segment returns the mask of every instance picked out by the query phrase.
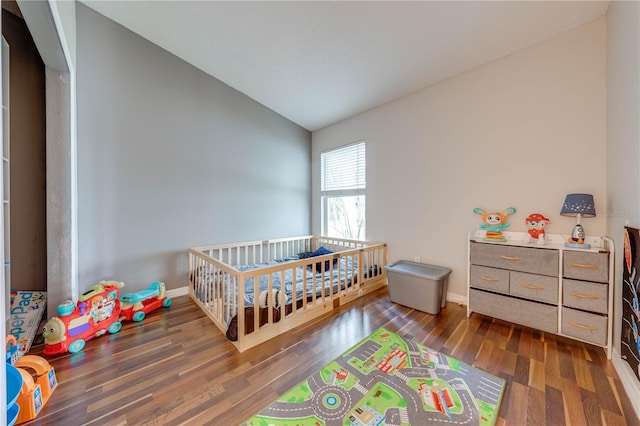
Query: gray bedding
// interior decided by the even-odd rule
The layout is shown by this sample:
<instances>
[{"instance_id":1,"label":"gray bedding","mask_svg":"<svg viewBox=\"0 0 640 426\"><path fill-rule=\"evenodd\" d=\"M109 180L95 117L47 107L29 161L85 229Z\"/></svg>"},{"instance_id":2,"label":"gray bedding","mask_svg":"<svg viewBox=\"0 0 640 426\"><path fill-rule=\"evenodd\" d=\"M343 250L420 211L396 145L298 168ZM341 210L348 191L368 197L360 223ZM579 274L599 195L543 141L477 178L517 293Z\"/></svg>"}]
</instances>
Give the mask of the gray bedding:
<instances>
[{"instance_id":1,"label":"gray bedding","mask_svg":"<svg viewBox=\"0 0 640 426\"><path fill-rule=\"evenodd\" d=\"M295 300L301 300L303 296L303 291L306 286L306 297L311 296L315 289L316 295L320 295L324 286L325 295L329 295L329 288L333 285L333 293L337 292L339 288L345 288L345 283L340 281L347 281L346 285L350 285L350 281L353 276L352 272L354 267L357 269L357 262L353 262L350 258L336 259L331 275L326 267L324 273L318 272L315 263L310 266L299 266L295 268L289 268L282 272L272 273L272 289L277 290L283 290L287 297L287 303L291 302L295 283ZM241 271L246 271L287 262L298 260L298 255L254 265L237 265L233 267ZM245 279L245 306L253 306L256 297L255 293L254 278ZM268 290L268 274L259 276L258 294L264 290Z\"/></svg>"}]
</instances>

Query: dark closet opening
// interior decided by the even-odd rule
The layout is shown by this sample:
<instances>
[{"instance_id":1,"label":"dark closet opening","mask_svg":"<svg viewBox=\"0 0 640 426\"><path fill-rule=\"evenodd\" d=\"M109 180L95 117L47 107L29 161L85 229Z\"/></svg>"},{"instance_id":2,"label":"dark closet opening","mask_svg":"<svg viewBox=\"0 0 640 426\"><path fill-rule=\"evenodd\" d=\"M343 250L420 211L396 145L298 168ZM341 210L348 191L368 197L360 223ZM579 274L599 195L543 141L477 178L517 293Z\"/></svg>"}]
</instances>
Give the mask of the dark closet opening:
<instances>
[{"instance_id":1,"label":"dark closet opening","mask_svg":"<svg viewBox=\"0 0 640 426\"><path fill-rule=\"evenodd\" d=\"M47 291L46 184L46 121L45 88L45 68L32 37L16 3L11 1L2 1L2 34L9 45L10 61L10 92L9 107L10 143L8 159L10 174L9 203L10 217L10 252L6 259L11 261L10 285L13 290Z\"/></svg>"}]
</instances>

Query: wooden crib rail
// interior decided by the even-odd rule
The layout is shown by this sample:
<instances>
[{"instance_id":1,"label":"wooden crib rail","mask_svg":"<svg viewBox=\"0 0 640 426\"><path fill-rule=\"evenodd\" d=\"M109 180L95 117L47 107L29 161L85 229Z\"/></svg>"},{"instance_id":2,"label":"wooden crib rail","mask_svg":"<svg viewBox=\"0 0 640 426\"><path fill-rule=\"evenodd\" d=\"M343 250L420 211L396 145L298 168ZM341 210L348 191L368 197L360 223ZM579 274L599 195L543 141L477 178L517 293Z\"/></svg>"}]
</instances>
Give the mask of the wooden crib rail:
<instances>
[{"instance_id":1,"label":"wooden crib rail","mask_svg":"<svg viewBox=\"0 0 640 426\"><path fill-rule=\"evenodd\" d=\"M264 263L277 259L295 255L307 251L312 251L313 238L312 234L307 236L293 237L237 243L229 243L197 247L191 249L205 254L230 266L235 265L244 265Z\"/></svg>"},{"instance_id":2,"label":"wooden crib rail","mask_svg":"<svg viewBox=\"0 0 640 426\"><path fill-rule=\"evenodd\" d=\"M189 252L189 292L192 298L219 328L224 330L226 325L237 312L237 307L234 301L237 294L239 279L239 272L235 269L192 248Z\"/></svg>"},{"instance_id":3,"label":"wooden crib rail","mask_svg":"<svg viewBox=\"0 0 640 426\"><path fill-rule=\"evenodd\" d=\"M237 323L237 340L232 342L239 351L243 351L329 312L346 303L387 284L384 266L387 261L387 248L385 244L309 235L307 236L198 247L189 250L190 295L198 305L225 334L232 319ZM259 287L260 277L267 283L267 295L279 290L287 274L291 277L291 299L284 305L275 297L264 297L262 309L258 300L250 306L245 306L245 283L253 283L253 296L257 299L260 293ZM254 265L314 250L323 246L335 253L245 270L238 270L233 265ZM308 280L312 280L311 292L307 290ZM299 291L303 294L301 298L295 297ZM340 269L340 265L351 265Z\"/></svg>"}]
</instances>

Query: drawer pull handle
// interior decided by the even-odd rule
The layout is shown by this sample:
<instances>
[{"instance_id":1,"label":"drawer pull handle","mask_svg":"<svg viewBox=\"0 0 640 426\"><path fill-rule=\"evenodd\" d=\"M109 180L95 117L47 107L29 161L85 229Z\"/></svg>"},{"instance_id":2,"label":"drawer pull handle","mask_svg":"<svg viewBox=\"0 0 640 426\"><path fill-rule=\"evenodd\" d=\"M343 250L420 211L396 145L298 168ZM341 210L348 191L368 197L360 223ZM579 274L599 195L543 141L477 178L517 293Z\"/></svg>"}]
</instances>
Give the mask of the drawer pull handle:
<instances>
[{"instance_id":1,"label":"drawer pull handle","mask_svg":"<svg viewBox=\"0 0 640 426\"><path fill-rule=\"evenodd\" d=\"M480 276L480 279L486 281L492 282L496 282L500 281L499 279L495 278L488 277L484 276Z\"/></svg>"},{"instance_id":2,"label":"drawer pull handle","mask_svg":"<svg viewBox=\"0 0 640 426\"><path fill-rule=\"evenodd\" d=\"M570 294L575 297L580 298L595 300L599 299L599 296L580 294L582 293L571 292Z\"/></svg>"},{"instance_id":3,"label":"drawer pull handle","mask_svg":"<svg viewBox=\"0 0 640 426\"><path fill-rule=\"evenodd\" d=\"M521 286L529 289L538 290L543 290L546 288L543 286L537 286L525 283L524 282Z\"/></svg>"},{"instance_id":4,"label":"drawer pull handle","mask_svg":"<svg viewBox=\"0 0 640 426\"><path fill-rule=\"evenodd\" d=\"M571 266L582 268L594 269L598 269L601 268L597 265L587 264L575 263L571 263Z\"/></svg>"},{"instance_id":5,"label":"drawer pull handle","mask_svg":"<svg viewBox=\"0 0 640 426\"><path fill-rule=\"evenodd\" d=\"M587 330L592 331L597 331L597 329L596 327L588 326L571 321L570 324L570 325Z\"/></svg>"},{"instance_id":6,"label":"drawer pull handle","mask_svg":"<svg viewBox=\"0 0 640 426\"><path fill-rule=\"evenodd\" d=\"M515 257L500 255L499 257L505 260L509 260L518 261L522 259L519 257Z\"/></svg>"}]
</instances>

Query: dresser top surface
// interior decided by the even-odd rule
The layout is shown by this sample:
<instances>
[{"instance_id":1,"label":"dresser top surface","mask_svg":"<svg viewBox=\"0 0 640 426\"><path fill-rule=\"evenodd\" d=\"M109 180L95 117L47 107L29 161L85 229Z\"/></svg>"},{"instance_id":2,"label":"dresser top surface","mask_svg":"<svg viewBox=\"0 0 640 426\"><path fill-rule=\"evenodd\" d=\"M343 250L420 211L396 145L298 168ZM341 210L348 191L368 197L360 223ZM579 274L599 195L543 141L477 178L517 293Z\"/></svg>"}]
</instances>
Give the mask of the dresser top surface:
<instances>
[{"instance_id":1,"label":"dresser top surface","mask_svg":"<svg viewBox=\"0 0 640 426\"><path fill-rule=\"evenodd\" d=\"M502 246L510 246L525 247L541 249L564 250L568 251L600 253L609 252L610 241L607 237L593 236L587 236L584 241L592 246L588 249L583 249L567 247L563 244L568 240L568 235L554 234L546 234L548 239L547 244L539 244L535 241L526 242L524 241L528 233L522 232L503 231L502 233L506 241L504 242L496 242L483 240L487 232L483 230L475 230L470 233L469 237L470 241L478 243Z\"/></svg>"}]
</instances>

